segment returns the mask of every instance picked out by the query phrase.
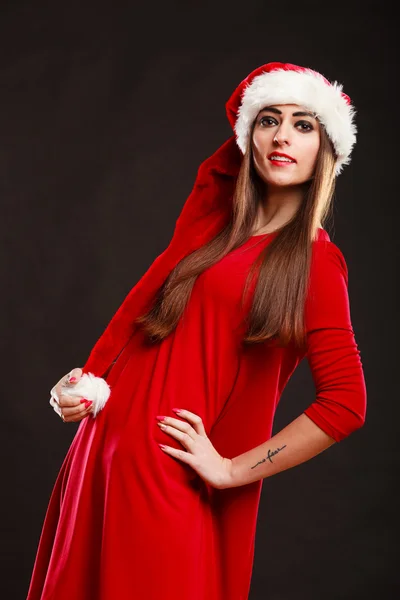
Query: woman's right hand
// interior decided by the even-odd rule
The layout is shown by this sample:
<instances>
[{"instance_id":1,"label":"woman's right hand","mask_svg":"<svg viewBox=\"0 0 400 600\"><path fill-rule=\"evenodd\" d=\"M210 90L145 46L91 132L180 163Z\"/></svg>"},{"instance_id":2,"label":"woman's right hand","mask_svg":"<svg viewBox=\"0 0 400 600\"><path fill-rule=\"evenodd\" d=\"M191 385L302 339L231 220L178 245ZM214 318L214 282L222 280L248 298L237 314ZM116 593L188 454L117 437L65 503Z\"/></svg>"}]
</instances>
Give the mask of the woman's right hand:
<instances>
[{"instance_id":1,"label":"woman's right hand","mask_svg":"<svg viewBox=\"0 0 400 600\"><path fill-rule=\"evenodd\" d=\"M91 411L92 402L80 397L73 397L62 393L62 384L64 387L70 385L71 387L79 381L82 375L82 368L75 368L69 373L70 379L74 379L69 383L65 382L67 375L64 375L59 381L56 386L56 392L59 399L58 405L59 404L63 417L64 422L77 422L88 416Z\"/></svg>"}]
</instances>

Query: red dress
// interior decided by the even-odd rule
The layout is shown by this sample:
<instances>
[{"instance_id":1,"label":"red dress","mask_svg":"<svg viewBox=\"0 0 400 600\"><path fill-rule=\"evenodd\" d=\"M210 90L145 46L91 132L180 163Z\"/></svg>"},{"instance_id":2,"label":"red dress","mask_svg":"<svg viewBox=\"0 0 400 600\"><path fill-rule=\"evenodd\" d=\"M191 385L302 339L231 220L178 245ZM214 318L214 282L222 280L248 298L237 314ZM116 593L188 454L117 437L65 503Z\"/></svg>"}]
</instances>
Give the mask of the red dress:
<instances>
[{"instance_id":1,"label":"red dress","mask_svg":"<svg viewBox=\"0 0 400 600\"><path fill-rule=\"evenodd\" d=\"M213 445L224 457L233 457L266 441L271 436L274 414L285 385L303 357L295 349L259 344L247 348L239 344L244 331L241 321L250 303L241 306L242 289L251 263L275 234L253 237L198 276L187 306L177 328L161 344L149 345L140 329L134 333L106 378L113 391L105 407L94 420L91 416L81 422L55 483L45 519L27 600L247 600L252 570L256 524L262 481L221 491L210 487L187 465L161 451L158 442L182 449L175 439L158 429L156 415L175 416L172 407L185 408L201 416ZM310 289L306 305L308 344L307 355L316 386L316 397L305 413L338 442L364 423L366 394L362 366L351 324L347 290L347 268L342 254L322 228L313 249Z\"/></svg>"}]
</instances>

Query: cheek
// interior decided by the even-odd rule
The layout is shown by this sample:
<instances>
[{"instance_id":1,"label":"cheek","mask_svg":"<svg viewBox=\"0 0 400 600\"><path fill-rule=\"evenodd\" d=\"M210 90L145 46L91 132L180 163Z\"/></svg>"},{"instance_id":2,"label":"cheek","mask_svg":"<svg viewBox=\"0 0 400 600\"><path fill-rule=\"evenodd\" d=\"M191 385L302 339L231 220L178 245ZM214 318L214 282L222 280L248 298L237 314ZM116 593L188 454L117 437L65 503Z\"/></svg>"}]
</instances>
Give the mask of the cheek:
<instances>
[{"instance_id":1,"label":"cheek","mask_svg":"<svg viewBox=\"0 0 400 600\"><path fill-rule=\"evenodd\" d=\"M317 144L314 140L309 144L307 146L304 150L305 150L304 155L305 160L304 164L308 164L309 168L313 168L316 162L318 154L319 148L319 139Z\"/></svg>"},{"instance_id":2,"label":"cheek","mask_svg":"<svg viewBox=\"0 0 400 600\"><path fill-rule=\"evenodd\" d=\"M262 140L261 140L259 135L255 134L253 136L252 142L252 146L253 154L256 156L260 154L261 152L262 144Z\"/></svg>"},{"instance_id":3,"label":"cheek","mask_svg":"<svg viewBox=\"0 0 400 600\"><path fill-rule=\"evenodd\" d=\"M253 150L257 152L261 155L264 155L268 146L271 142L271 132L256 130L255 129L253 133L252 141L253 145Z\"/></svg>"}]
</instances>

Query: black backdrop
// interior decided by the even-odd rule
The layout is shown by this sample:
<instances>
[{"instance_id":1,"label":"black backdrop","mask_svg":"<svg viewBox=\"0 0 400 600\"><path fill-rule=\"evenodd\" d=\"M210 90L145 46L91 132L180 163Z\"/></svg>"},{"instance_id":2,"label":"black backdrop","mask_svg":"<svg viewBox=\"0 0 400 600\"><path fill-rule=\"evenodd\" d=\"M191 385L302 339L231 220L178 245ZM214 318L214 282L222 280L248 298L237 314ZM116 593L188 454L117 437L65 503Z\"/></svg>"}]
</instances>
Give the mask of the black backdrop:
<instances>
[{"instance_id":1,"label":"black backdrop","mask_svg":"<svg viewBox=\"0 0 400 600\"><path fill-rule=\"evenodd\" d=\"M126 294L170 240L178 214L191 189L198 165L232 134L223 105L241 79L257 66L273 60L307 65L342 83L357 108L358 140L351 163L338 178L331 238L342 250L347 260L353 325L363 361L368 391L367 422L363 428L307 463L264 481L250 600L399 598L399 582L394 558L398 501L393 492L399 453L397 441L398 393L394 383L397 366L396 264L398 259L396 164L398 129L397 103L390 100L396 69L397 34L387 5L349 2L323 7L322 2L272 3L250 0L244 3L157 4L67 2L2 2L0 10L0 121L2 313L3 442L2 539L2 598L25 599L45 511L56 476L78 424L64 425L48 404L50 387L69 370L84 363L90 350ZM285 389L275 422L274 433L298 415L313 400L314 388L307 364L304 360Z\"/></svg>"}]
</instances>

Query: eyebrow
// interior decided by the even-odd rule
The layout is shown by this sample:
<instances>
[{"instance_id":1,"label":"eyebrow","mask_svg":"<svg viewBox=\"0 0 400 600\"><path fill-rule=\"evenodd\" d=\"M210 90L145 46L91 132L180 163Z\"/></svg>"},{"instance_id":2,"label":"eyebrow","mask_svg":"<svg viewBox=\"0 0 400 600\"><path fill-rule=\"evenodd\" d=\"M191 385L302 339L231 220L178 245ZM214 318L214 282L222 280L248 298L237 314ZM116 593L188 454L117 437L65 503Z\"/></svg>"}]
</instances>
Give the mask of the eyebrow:
<instances>
[{"instance_id":1,"label":"eyebrow","mask_svg":"<svg viewBox=\"0 0 400 600\"><path fill-rule=\"evenodd\" d=\"M316 119L316 114L314 113L309 112L305 111L297 111L292 114L292 116L308 116L312 118ZM267 111L269 111L281 115L282 113L280 110L274 107L264 107L264 108L260 110L260 112Z\"/></svg>"}]
</instances>

